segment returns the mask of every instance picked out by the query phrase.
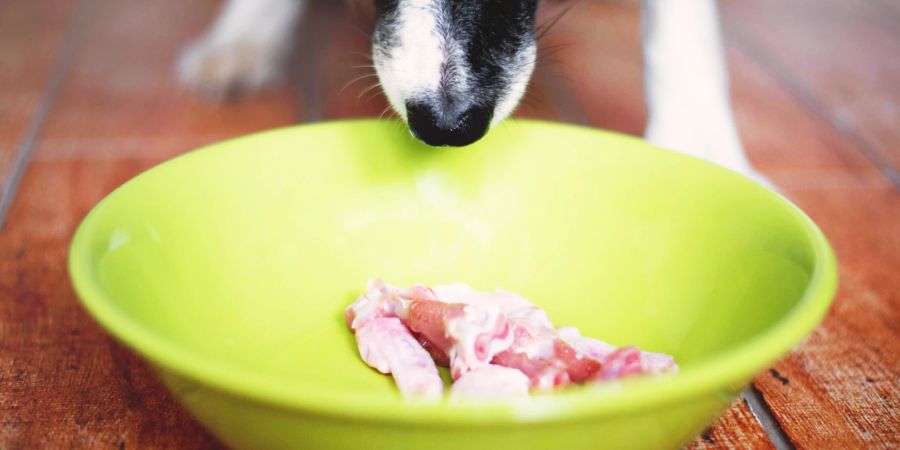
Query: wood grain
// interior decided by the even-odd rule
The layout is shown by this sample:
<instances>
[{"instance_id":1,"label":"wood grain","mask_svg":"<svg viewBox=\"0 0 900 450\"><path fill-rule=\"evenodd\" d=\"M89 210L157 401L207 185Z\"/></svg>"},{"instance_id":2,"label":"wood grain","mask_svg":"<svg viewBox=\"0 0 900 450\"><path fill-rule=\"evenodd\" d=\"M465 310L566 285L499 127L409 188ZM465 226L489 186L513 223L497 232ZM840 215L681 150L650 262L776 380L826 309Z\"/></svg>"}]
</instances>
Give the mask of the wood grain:
<instances>
[{"instance_id":1,"label":"wood grain","mask_svg":"<svg viewBox=\"0 0 900 450\"><path fill-rule=\"evenodd\" d=\"M204 104L176 84L171 69L181 47L207 25L219 4L215 1L84 0L77 5L91 12L72 65L38 139L33 158L0 239L0 448L221 448L220 444L182 411L142 361L110 339L80 308L69 284L65 264L67 245L77 223L99 199L130 177L163 160L209 142L302 120L380 115L386 105L381 95L359 97L370 84L350 80L366 73L366 59L370 10L350 11L340 2L313 2L299 34L301 40L291 76L272 89L225 105ZM799 448L896 448L900 406L898 328L900 317L900 195L872 162L871 148L887 162L897 145L896 127L888 127L897 94L883 82L896 79L889 52L896 45L885 22L900 20L900 11L891 1L872 1L858 10L831 0L816 9L806 0L797 4L758 0L751 2L723 2L734 104L743 140L753 162L820 225L833 244L841 267L839 295L824 324L802 345L754 381L787 436ZM647 117L642 96L637 1L577 2L541 42L543 59L520 115L584 123L640 135ZM0 99L0 150L19 140L49 71L55 46L74 12L75 3L64 0L37 2L13 0L0 4L0 87L15 94ZM714 426L687 447L693 449L774 447L744 401L738 401ZM834 29L846 41L822 54L822 29ZM564 5L547 1L539 20L550 21ZM868 65L872 70L842 70L849 63ZM851 119L835 121L833 111L844 111ZM846 57L849 62L835 61L827 55Z\"/></svg>"},{"instance_id":2,"label":"wood grain","mask_svg":"<svg viewBox=\"0 0 900 450\"><path fill-rule=\"evenodd\" d=\"M153 162L147 161L56 161L34 163L25 178L0 246L0 315L3 319L0 325L0 449L60 448L215 448L217 442L204 431L174 402L141 360L112 340L80 307L71 288L65 264L68 244L75 226L88 209L112 188Z\"/></svg>"},{"instance_id":3,"label":"wood grain","mask_svg":"<svg viewBox=\"0 0 900 450\"><path fill-rule=\"evenodd\" d=\"M745 401L740 397L721 418L709 429L705 431L684 449L687 450L741 449L747 450L768 449L775 449L774 445L756 419Z\"/></svg>"},{"instance_id":4,"label":"wood grain","mask_svg":"<svg viewBox=\"0 0 900 450\"><path fill-rule=\"evenodd\" d=\"M894 182L900 184L900 89L900 59L886 56L900 54L900 20L895 2L850 2L839 0L805 0L786 2L775 0L724 2L725 28L733 39L767 66L794 94L815 108L819 114L854 140L854 144L894 178Z\"/></svg>"},{"instance_id":5,"label":"wood grain","mask_svg":"<svg viewBox=\"0 0 900 450\"><path fill-rule=\"evenodd\" d=\"M0 3L0 90L3 94L0 98L0 197L6 194L2 191L13 168L13 164L28 127L35 118L35 111L47 85L48 79L64 43L63 36L72 16L74 2L67 0L57 0L38 2L23 0L9 0Z\"/></svg>"},{"instance_id":6,"label":"wood grain","mask_svg":"<svg viewBox=\"0 0 900 450\"><path fill-rule=\"evenodd\" d=\"M216 2L130 1L83 2L94 11L71 69L38 140L35 153L0 241L0 449L60 448L221 448L220 444L182 410L139 358L113 341L83 311L72 292L65 265L68 244L78 222L95 203L121 183L162 160L203 144L240 134L291 123L297 118L296 94L286 86L228 105L209 105L182 91L173 80L172 66L181 46L213 16Z\"/></svg>"},{"instance_id":7,"label":"wood grain","mask_svg":"<svg viewBox=\"0 0 900 450\"><path fill-rule=\"evenodd\" d=\"M48 117L34 157L38 159L112 159L142 157L163 160L199 146L237 135L293 123L299 114L294 89L285 82L263 92L226 104L205 102L183 89L176 80L174 66L182 47L202 32L215 13L218 3L210 1L184 2L169 0L148 2L137 0L90 0L83 3L92 13L68 76L61 87L54 109Z\"/></svg>"},{"instance_id":8,"label":"wood grain","mask_svg":"<svg viewBox=\"0 0 900 450\"><path fill-rule=\"evenodd\" d=\"M855 130L837 124L793 85L785 81L785 70L798 79L825 77L832 86L820 85L823 91L851 85L856 89L868 89L867 97L878 97L885 87L853 72L843 72L826 64L817 68L801 65L786 67L758 57L752 48L748 49L743 39L732 39L730 58L734 83L734 103L743 141L751 156L787 195L816 221L832 243L840 266L839 290L834 306L821 327L802 345L756 380L756 385L791 441L799 448L896 448L900 443L896 430L900 428L900 335L900 276L895 268L900 266L900 195L859 144ZM725 23L738 27L767 27L766 19L738 14L736 2L725 6ZM820 30L805 37L785 37L793 45L814 42ZM829 18L845 27L856 18L850 13L846 23L832 11ZM868 117L862 109L851 113L856 118ZM863 45L862 38L846 45ZM876 59L882 50L868 56ZM824 94L814 90L816 98Z\"/></svg>"},{"instance_id":9,"label":"wood grain","mask_svg":"<svg viewBox=\"0 0 900 450\"><path fill-rule=\"evenodd\" d=\"M800 448L848 448L891 449L900 446L900 380L900 280L896 269L900 264L900 196L892 187L851 189L796 189L792 194L796 202L816 220L833 244L841 269L838 294L832 310L822 325L797 349L756 380L756 384L790 439Z\"/></svg>"}]
</instances>

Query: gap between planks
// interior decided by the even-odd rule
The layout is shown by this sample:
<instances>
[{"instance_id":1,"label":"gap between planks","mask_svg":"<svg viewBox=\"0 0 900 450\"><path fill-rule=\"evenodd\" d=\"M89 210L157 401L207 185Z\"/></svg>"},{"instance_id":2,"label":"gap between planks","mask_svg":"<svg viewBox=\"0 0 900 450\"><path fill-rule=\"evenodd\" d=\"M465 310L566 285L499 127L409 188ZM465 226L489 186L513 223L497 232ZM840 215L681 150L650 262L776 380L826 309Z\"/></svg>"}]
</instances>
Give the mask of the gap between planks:
<instances>
[{"instance_id":1,"label":"gap between planks","mask_svg":"<svg viewBox=\"0 0 900 450\"><path fill-rule=\"evenodd\" d=\"M17 149L11 172L0 192L0 231L2 231L11 206L15 198L21 180L30 161L30 157L45 122L54 104L60 88L72 64L84 30L89 19L93 12L93 3L89 0L80 0L75 6L73 15L61 38L58 55L51 68L46 85L35 109L33 116Z\"/></svg>"},{"instance_id":2,"label":"gap between planks","mask_svg":"<svg viewBox=\"0 0 900 450\"><path fill-rule=\"evenodd\" d=\"M742 392L741 396L746 402L752 414L760 424L777 450L795 450L795 447L784 431L771 410L765 401L762 394L756 389L755 385L751 384Z\"/></svg>"},{"instance_id":3,"label":"gap between planks","mask_svg":"<svg viewBox=\"0 0 900 450\"><path fill-rule=\"evenodd\" d=\"M827 109L796 77L792 76L788 70L766 51L753 43L743 33L735 31L729 37L739 49L745 52L750 58L758 63L761 69L767 72L801 102L811 114L830 126L841 135L867 159L880 170L896 190L900 190L900 171L896 168L867 140L858 133L853 126L828 113Z\"/></svg>"}]
</instances>

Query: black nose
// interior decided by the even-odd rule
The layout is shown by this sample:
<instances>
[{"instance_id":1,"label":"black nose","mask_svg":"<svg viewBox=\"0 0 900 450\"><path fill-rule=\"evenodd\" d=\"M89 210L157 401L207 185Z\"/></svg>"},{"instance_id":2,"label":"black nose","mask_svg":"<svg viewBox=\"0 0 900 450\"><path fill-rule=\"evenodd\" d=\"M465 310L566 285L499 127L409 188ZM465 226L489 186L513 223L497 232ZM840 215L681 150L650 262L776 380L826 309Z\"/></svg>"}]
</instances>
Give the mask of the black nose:
<instances>
[{"instance_id":1,"label":"black nose","mask_svg":"<svg viewBox=\"0 0 900 450\"><path fill-rule=\"evenodd\" d=\"M433 146L465 146L475 142L485 135L492 118L492 108L480 106L474 106L457 113L447 111L447 108L437 108L421 102L408 102L406 106L408 125L414 136L426 144Z\"/></svg>"}]
</instances>

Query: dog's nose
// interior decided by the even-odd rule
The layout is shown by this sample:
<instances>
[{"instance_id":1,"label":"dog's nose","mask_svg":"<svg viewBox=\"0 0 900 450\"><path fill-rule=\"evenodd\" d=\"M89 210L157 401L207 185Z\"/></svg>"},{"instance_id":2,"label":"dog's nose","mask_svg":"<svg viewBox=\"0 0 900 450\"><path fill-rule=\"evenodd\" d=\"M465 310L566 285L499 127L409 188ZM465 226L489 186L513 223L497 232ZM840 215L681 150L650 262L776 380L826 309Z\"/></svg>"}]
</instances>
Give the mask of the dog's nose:
<instances>
[{"instance_id":1,"label":"dog's nose","mask_svg":"<svg viewBox=\"0 0 900 450\"><path fill-rule=\"evenodd\" d=\"M473 106L456 113L445 110L440 110L421 102L407 102L406 108L408 125L414 137L431 146L464 146L475 142L485 135L489 126L492 116L492 109L480 106Z\"/></svg>"}]
</instances>

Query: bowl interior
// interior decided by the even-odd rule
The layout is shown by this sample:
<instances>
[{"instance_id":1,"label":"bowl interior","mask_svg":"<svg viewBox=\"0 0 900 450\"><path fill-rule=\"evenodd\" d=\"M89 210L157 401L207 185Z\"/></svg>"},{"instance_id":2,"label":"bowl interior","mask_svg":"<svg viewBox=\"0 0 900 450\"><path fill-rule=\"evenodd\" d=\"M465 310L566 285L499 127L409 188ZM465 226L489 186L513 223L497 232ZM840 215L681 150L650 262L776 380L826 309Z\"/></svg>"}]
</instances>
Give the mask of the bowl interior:
<instances>
[{"instance_id":1,"label":"bowl interior","mask_svg":"<svg viewBox=\"0 0 900 450\"><path fill-rule=\"evenodd\" d=\"M802 302L818 262L811 225L791 204L731 172L648 146L637 139L575 127L532 122L507 123L476 145L461 149L424 149L390 122L356 121L284 129L230 141L178 158L136 178L103 201L85 222L72 250L84 257L73 262L97 290L82 296L91 309L103 308L107 327L138 329L199 359L217 362L219 369L259 375L273 382L401 403L390 378L365 368L342 318L342 309L364 290L368 278L379 277L393 284L465 282L481 289L505 288L522 294L547 309L557 324L578 326L586 336L674 354L684 373L766 331Z\"/></svg>"}]
</instances>

